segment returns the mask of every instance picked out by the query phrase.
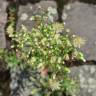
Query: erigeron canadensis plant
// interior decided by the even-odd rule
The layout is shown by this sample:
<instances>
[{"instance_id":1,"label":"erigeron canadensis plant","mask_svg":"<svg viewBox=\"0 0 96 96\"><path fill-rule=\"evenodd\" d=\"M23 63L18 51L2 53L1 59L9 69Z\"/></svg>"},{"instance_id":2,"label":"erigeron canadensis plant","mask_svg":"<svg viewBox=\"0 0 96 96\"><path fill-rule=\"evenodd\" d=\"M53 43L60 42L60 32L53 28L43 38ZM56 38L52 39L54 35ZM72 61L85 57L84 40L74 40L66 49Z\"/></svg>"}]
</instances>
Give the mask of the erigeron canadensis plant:
<instances>
[{"instance_id":1,"label":"erigeron canadensis plant","mask_svg":"<svg viewBox=\"0 0 96 96\"><path fill-rule=\"evenodd\" d=\"M71 59L76 60L74 59L86 61L85 60L84 57L82 53L83 52L78 51L78 49L76 45L77 43L76 38L70 39L70 38L67 34L63 34L63 32L65 29L63 24L55 22L56 23L51 22L47 22L48 18L47 15L43 15L41 16L37 15L31 18L33 18L32 20L36 21L34 28L30 31L23 25L22 26L20 32L10 32L12 31L12 27L10 24L8 31L7 29L9 35L15 43L10 47L13 49L15 49L15 54L13 51L10 53L6 52L6 58L8 59L3 58L8 65L11 69L21 63L22 65L26 66L30 66L31 70L36 70L40 73L41 79L39 80L34 80L36 83L40 85L38 89L37 87L33 89L32 90L32 96L36 96L39 90L41 92L38 94L44 94L41 96L63 96L64 92L65 92L72 95L77 87L76 85L75 87L75 81L71 80L72 79L68 77L69 72L70 74L70 69L66 67L66 65L65 61L69 61ZM32 80L35 78L31 78Z\"/></svg>"}]
</instances>

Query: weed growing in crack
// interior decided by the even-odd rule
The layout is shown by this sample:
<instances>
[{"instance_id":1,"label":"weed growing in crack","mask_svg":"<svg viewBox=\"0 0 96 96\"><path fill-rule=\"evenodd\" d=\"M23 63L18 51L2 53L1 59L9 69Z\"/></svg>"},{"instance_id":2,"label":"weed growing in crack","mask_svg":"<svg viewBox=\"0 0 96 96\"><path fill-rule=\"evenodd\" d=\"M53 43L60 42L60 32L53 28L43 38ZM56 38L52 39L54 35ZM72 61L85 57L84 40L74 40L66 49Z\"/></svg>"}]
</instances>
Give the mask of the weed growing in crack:
<instances>
[{"instance_id":1,"label":"weed growing in crack","mask_svg":"<svg viewBox=\"0 0 96 96\"><path fill-rule=\"evenodd\" d=\"M72 79L68 77L69 72L70 74L70 69L66 67L66 61L75 60L75 59L85 61L83 54L83 53L78 50L77 46L74 45L74 40L75 42L77 41L73 38L70 38L67 34L63 34L65 29L63 24L54 22L47 22L48 18L46 14L45 14L41 16L37 15L33 17L36 24L35 25L30 32L23 24L20 31L18 32L14 32L13 27L13 21L11 22L7 29L7 32L9 36L12 40L11 51L1 49L0 52L0 58L4 60L9 68L12 70L16 70L17 65L18 66L24 68L23 71L27 68L28 68L29 75L32 71L39 73L39 80L36 73L35 75L37 76L30 75L28 78L30 78L31 82L35 82L31 86L32 89L30 93L32 96L36 96L37 94L41 94L41 96L63 96L65 91L66 94L71 94L72 96L76 90L77 86L75 85L75 81L71 80Z\"/></svg>"}]
</instances>

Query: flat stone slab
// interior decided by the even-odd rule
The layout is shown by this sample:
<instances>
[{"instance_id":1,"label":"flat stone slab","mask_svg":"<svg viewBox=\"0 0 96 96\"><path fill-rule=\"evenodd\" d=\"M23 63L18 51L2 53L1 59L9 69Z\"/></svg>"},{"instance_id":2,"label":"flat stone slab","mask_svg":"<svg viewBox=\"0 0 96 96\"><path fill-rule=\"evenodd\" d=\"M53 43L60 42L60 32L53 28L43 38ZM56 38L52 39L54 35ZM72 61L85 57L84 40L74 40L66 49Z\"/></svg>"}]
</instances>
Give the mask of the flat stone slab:
<instances>
[{"instance_id":1,"label":"flat stone slab","mask_svg":"<svg viewBox=\"0 0 96 96\"><path fill-rule=\"evenodd\" d=\"M0 0L0 48L5 48L6 46L5 33L5 28L7 17L6 9L7 5L7 2L4 0Z\"/></svg>"},{"instance_id":2,"label":"flat stone slab","mask_svg":"<svg viewBox=\"0 0 96 96\"><path fill-rule=\"evenodd\" d=\"M33 20L30 20L31 17L35 15L41 14L42 11L41 10L45 11L43 10L47 11L48 7L56 8L57 7L55 2L53 1L40 1L39 3L33 4L28 3L28 4L24 6L22 5L20 5L18 15L17 29L17 31L20 30L20 26L23 24L24 25L30 30L31 30L34 22L31 21Z\"/></svg>"},{"instance_id":3,"label":"flat stone slab","mask_svg":"<svg viewBox=\"0 0 96 96\"><path fill-rule=\"evenodd\" d=\"M81 49L85 54L86 59L89 60L96 60L96 5L90 5L82 3L76 2L72 4L69 5L71 5L71 9L68 11L66 11L67 15L68 15L66 21L65 19L66 25L73 33L74 33L86 39L86 42L85 47L84 45Z\"/></svg>"},{"instance_id":4,"label":"flat stone slab","mask_svg":"<svg viewBox=\"0 0 96 96\"><path fill-rule=\"evenodd\" d=\"M80 89L77 93L77 94L74 95L79 96L96 96L96 66L94 65L81 65L83 66L76 67L72 67L71 70L71 78L75 78L73 79L78 81L78 83L77 83Z\"/></svg>"},{"instance_id":5,"label":"flat stone slab","mask_svg":"<svg viewBox=\"0 0 96 96\"><path fill-rule=\"evenodd\" d=\"M69 28L73 35L74 34L75 34L82 37L82 38L86 39L86 44L82 47L81 48L81 49L84 53L87 60L96 60L96 5L90 5L78 2L76 2L65 6L65 9L64 9L62 18L64 18L65 26L65 27ZM71 75L70 73L71 78L72 78L78 82L78 85L80 89L78 93L74 95L77 96L96 96L96 65L84 63L84 65L76 67L72 67L71 70Z\"/></svg>"}]
</instances>

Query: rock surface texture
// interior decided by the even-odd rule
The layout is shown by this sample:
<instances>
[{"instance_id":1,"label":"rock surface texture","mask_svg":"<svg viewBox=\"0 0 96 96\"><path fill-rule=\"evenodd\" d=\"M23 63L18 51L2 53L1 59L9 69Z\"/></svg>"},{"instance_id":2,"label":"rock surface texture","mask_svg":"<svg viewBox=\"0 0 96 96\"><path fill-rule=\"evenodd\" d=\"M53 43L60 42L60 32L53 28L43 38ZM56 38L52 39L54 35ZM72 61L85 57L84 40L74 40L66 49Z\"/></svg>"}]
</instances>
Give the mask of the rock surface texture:
<instances>
[{"instance_id":1,"label":"rock surface texture","mask_svg":"<svg viewBox=\"0 0 96 96\"><path fill-rule=\"evenodd\" d=\"M87 60L96 60L96 31L96 5L92 5L76 2L74 3L72 3L66 6L63 12L63 14L65 13L67 14L67 18L64 20L65 24L66 27L70 29L72 33L80 36L86 40L85 46L81 47L81 51L83 51ZM76 67L72 67L71 70L71 77L78 81L80 83L78 83L80 88L79 93L75 95L78 96L96 96L96 69L95 62L93 66L92 64L89 65L86 63L85 62L83 66ZM64 18L64 17L65 16L61 17Z\"/></svg>"},{"instance_id":2,"label":"rock surface texture","mask_svg":"<svg viewBox=\"0 0 96 96\"><path fill-rule=\"evenodd\" d=\"M7 15L6 11L7 3L5 0L0 0L0 48L5 48L6 46L5 33L5 28L7 19Z\"/></svg>"},{"instance_id":3,"label":"rock surface texture","mask_svg":"<svg viewBox=\"0 0 96 96\"><path fill-rule=\"evenodd\" d=\"M71 68L71 76L73 79L78 81L79 88L80 88L79 92L76 92L78 93L74 96L96 96L96 66L92 65L82 65L84 66L75 67Z\"/></svg>"},{"instance_id":4,"label":"rock surface texture","mask_svg":"<svg viewBox=\"0 0 96 96\"><path fill-rule=\"evenodd\" d=\"M66 25L73 33L74 33L86 39L86 42L85 47L84 45L81 49L85 54L86 59L89 60L96 60L96 5L92 5L76 2L72 4L69 5L71 5L71 9L69 11L65 10L67 14L68 15L66 21L65 19Z\"/></svg>"},{"instance_id":5,"label":"rock surface texture","mask_svg":"<svg viewBox=\"0 0 96 96\"><path fill-rule=\"evenodd\" d=\"M19 30L21 25L23 24L23 25L27 26L27 27L30 31L33 25L32 19L31 21L30 19L32 16L40 14L42 11L41 10L45 11L44 10L46 11L48 8L49 7L56 8L56 3L53 1L41 1L41 2L34 4L28 4L24 6L20 5L18 15L18 21L17 26L17 30Z\"/></svg>"}]
</instances>

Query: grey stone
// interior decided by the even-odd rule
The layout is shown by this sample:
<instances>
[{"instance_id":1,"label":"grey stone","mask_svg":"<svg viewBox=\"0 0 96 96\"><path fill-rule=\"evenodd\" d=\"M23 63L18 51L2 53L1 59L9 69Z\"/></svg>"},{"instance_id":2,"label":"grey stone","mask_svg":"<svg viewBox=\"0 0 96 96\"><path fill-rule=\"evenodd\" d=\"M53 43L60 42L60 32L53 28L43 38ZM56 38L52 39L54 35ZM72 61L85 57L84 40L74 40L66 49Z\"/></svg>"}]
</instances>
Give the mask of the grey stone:
<instances>
[{"instance_id":1,"label":"grey stone","mask_svg":"<svg viewBox=\"0 0 96 96\"><path fill-rule=\"evenodd\" d=\"M96 90L92 95L92 96L96 96Z\"/></svg>"},{"instance_id":2,"label":"grey stone","mask_svg":"<svg viewBox=\"0 0 96 96\"><path fill-rule=\"evenodd\" d=\"M92 94L95 94L96 88L96 74L95 76L96 72L96 66L94 65L87 65L85 62L86 65L81 66L77 67L72 67L71 70L70 77L73 78L73 79L78 81L78 86L80 87L80 91L77 92L76 96L96 96ZM85 70L85 66L86 68L88 70Z\"/></svg>"},{"instance_id":3,"label":"grey stone","mask_svg":"<svg viewBox=\"0 0 96 96\"><path fill-rule=\"evenodd\" d=\"M96 40L96 5L90 5L82 3L76 2L72 4L71 3L71 8L70 10L66 12L68 14L67 19L63 22L66 22L66 25L65 26L69 28L72 32L74 34L81 36L81 37L86 39L86 44L81 48L81 52L82 50L85 54L86 59L89 60L96 60L96 44L95 46ZM65 9L64 12L66 11Z\"/></svg>"},{"instance_id":4,"label":"grey stone","mask_svg":"<svg viewBox=\"0 0 96 96\"><path fill-rule=\"evenodd\" d=\"M93 78L89 78L88 81L88 83L92 85L96 84L96 80Z\"/></svg>"},{"instance_id":5,"label":"grey stone","mask_svg":"<svg viewBox=\"0 0 96 96\"><path fill-rule=\"evenodd\" d=\"M89 71L89 67L83 66L83 69L86 71L84 72L88 72Z\"/></svg>"},{"instance_id":6,"label":"grey stone","mask_svg":"<svg viewBox=\"0 0 96 96\"><path fill-rule=\"evenodd\" d=\"M31 17L35 15L41 14L43 10L44 11L47 11L49 7L56 8L57 8L56 3L57 2L51 1L41 1L41 2L34 4L28 4L25 6L20 5L18 15L17 29L17 31L20 30L20 26L23 24L24 25L30 30L32 29L34 22L31 21L33 20L30 20ZM53 18L57 18L57 14L56 17Z\"/></svg>"},{"instance_id":7,"label":"grey stone","mask_svg":"<svg viewBox=\"0 0 96 96\"><path fill-rule=\"evenodd\" d=\"M5 48L6 46L5 32L5 27L7 20L7 15L6 11L7 3L5 0L0 0L0 48Z\"/></svg>"},{"instance_id":8,"label":"grey stone","mask_svg":"<svg viewBox=\"0 0 96 96\"><path fill-rule=\"evenodd\" d=\"M90 72L91 74L95 73L96 69L93 67L90 68Z\"/></svg>"},{"instance_id":9,"label":"grey stone","mask_svg":"<svg viewBox=\"0 0 96 96\"><path fill-rule=\"evenodd\" d=\"M81 77L80 82L83 83L85 82L85 78L83 77Z\"/></svg>"},{"instance_id":10,"label":"grey stone","mask_svg":"<svg viewBox=\"0 0 96 96\"><path fill-rule=\"evenodd\" d=\"M2 93L0 91L0 96L2 96Z\"/></svg>"}]
</instances>

